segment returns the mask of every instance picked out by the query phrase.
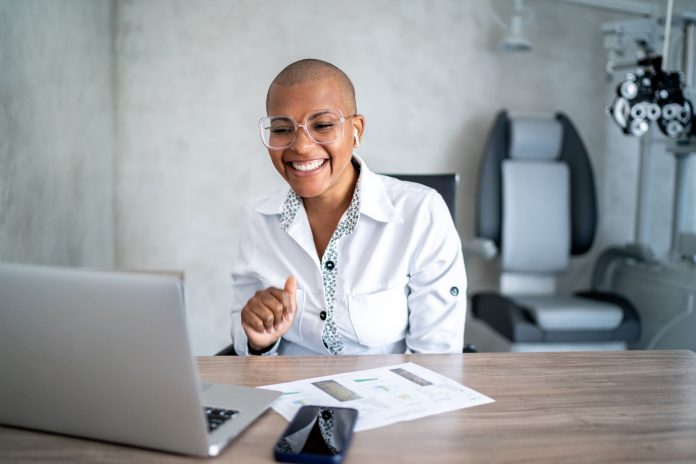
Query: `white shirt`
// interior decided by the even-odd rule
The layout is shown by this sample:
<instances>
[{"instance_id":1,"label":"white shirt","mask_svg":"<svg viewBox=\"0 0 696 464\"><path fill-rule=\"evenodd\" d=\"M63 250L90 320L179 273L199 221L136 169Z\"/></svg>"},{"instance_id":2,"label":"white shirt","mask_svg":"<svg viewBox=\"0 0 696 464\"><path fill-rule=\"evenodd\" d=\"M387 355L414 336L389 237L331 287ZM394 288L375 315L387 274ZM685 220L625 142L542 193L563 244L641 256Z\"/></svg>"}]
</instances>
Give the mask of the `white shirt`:
<instances>
[{"instance_id":1,"label":"white shirt","mask_svg":"<svg viewBox=\"0 0 696 464\"><path fill-rule=\"evenodd\" d=\"M271 287L282 288L289 275L297 277L296 312L292 327L267 354L380 354L412 352L462 352L466 304L466 278L460 240L445 202L436 191L424 186L372 173L363 161L354 155L354 162L359 163L360 173L353 201L341 220L320 262L306 213L299 198L289 188L251 203L240 237L239 258L232 272L234 296L232 311L232 335L236 352L241 355L249 354L246 335L241 324L241 310L256 291Z\"/></svg>"}]
</instances>

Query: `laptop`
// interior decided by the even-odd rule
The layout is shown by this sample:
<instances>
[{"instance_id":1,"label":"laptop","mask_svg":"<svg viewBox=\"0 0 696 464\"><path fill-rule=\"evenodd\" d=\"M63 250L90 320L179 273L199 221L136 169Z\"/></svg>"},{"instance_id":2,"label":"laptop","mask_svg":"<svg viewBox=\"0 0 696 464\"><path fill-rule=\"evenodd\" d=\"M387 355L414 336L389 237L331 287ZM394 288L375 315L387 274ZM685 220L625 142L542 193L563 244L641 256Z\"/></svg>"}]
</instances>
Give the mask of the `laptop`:
<instances>
[{"instance_id":1,"label":"laptop","mask_svg":"<svg viewBox=\"0 0 696 464\"><path fill-rule=\"evenodd\" d=\"M187 333L182 283L176 276L106 272L0 263L0 424L52 432L194 456L214 456L266 410L281 393L242 386L199 383Z\"/></svg>"}]
</instances>

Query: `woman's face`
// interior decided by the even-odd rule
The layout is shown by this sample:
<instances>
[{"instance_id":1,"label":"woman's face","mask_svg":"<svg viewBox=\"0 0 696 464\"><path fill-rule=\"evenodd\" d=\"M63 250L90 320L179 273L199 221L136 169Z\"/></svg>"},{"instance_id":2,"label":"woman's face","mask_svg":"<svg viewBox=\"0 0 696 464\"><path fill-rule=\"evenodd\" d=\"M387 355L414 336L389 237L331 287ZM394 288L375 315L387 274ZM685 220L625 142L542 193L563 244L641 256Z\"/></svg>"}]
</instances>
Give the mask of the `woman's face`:
<instances>
[{"instance_id":1,"label":"woman's face","mask_svg":"<svg viewBox=\"0 0 696 464\"><path fill-rule=\"evenodd\" d=\"M312 142L302 128L298 128L294 143L285 149L268 149L273 165L295 192L302 198L315 198L322 197L342 202L346 194L352 194L353 183L356 173L351 162L354 140L354 130L361 138L364 121L362 115L346 119L337 140L328 144L319 144ZM289 86L273 85L270 91L268 109L268 116L290 116L299 124L303 124L306 116L319 110L332 109L339 109L345 117L352 114L351 109L347 108L339 87L333 78L301 83Z\"/></svg>"}]
</instances>

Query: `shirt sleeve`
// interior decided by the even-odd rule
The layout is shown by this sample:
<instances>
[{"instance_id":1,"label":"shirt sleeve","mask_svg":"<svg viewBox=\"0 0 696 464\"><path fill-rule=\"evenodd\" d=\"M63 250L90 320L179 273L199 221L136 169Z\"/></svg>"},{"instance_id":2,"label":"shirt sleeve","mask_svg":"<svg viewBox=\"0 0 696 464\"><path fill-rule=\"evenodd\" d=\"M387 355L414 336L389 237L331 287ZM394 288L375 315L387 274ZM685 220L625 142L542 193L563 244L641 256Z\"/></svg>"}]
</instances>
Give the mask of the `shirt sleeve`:
<instances>
[{"instance_id":1,"label":"shirt sleeve","mask_svg":"<svg viewBox=\"0 0 696 464\"><path fill-rule=\"evenodd\" d=\"M257 246L256 239L257 235L252 212L247 215L247 220L243 223L240 235L237 258L231 274L232 282L233 298L231 310L231 335L235 352L239 355L250 355L247 336L241 323L241 312L249 299L258 291L264 288L263 283L257 272L253 268L254 258ZM271 349L263 353L263 355L276 355L280 339Z\"/></svg>"},{"instance_id":2,"label":"shirt sleeve","mask_svg":"<svg viewBox=\"0 0 696 464\"><path fill-rule=\"evenodd\" d=\"M428 197L423 214L422 228L410 265L408 305L409 309L409 327L406 337L407 348L412 352L421 353L462 353L467 302L466 295L467 282L460 239L446 204L438 193L432 192Z\"/></svg>"}]
</instances>

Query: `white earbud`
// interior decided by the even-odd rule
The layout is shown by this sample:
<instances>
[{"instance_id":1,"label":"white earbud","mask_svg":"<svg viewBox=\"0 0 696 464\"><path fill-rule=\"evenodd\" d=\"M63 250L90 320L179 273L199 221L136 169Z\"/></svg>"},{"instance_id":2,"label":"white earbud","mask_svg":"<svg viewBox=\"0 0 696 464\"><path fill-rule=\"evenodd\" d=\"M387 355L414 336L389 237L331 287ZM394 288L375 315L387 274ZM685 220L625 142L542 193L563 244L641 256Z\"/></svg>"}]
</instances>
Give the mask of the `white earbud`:
<instances>
[{"instance_id":1,"label":"white earbud","mask_svg":"<svg viewBox=\"0 0 696 464\"><path fill-rule=\"evenodd\" d=\"M354 145L355 147L359 147L360 143L358 136L358 132L357 129L354 129Z\"/></svg>"}]
</instances>

